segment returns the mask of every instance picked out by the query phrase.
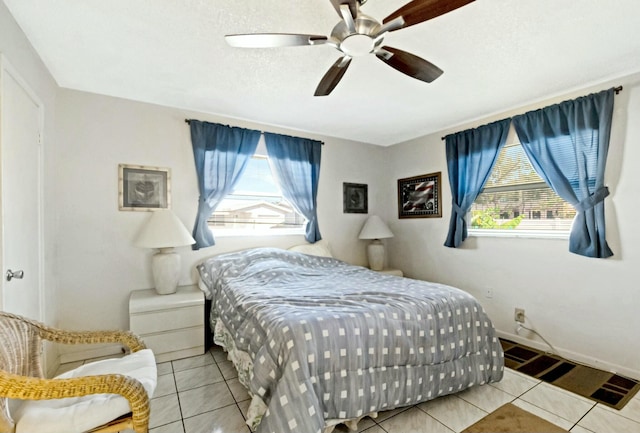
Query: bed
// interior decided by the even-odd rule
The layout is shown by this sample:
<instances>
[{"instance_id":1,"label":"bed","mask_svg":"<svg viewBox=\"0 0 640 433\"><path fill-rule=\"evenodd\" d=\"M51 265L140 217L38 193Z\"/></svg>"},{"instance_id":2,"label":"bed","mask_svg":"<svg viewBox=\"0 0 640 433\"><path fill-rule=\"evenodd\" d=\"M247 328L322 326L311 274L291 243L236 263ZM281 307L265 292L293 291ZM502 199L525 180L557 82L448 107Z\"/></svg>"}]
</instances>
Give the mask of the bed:
<instances>
[{"instance_id":1,"label":"bed","mask_svg":"<svg viewBox=\"0 0 640 433\"><path fill-rule=\"evenodd\" d=\"M414 404L461 391L472 386L501 380L503 373L503 352L492 323L478 301L466 292L449 286L379 273L332 258L273 248L258 248L210 257L197 265L202 290L211 302L210 324L215 343L222 346L238 371L238 377L252 397L247 424L259 433L330 433L337 423L344 423L353 428L363 416L376 416L377 412Z\"/></svg>"}]
</instances>

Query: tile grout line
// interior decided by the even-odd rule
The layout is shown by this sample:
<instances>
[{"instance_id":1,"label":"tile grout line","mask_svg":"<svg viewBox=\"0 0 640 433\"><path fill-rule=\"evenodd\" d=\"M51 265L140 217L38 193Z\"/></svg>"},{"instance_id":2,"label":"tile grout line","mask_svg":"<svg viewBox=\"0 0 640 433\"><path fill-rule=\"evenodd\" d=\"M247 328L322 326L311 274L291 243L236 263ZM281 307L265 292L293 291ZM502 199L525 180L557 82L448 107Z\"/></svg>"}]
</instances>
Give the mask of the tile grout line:
<instances>
[{"instance_id":1,"label":"tile grout line","mask_svg":"<svg viewBox=\"0 0 640 433\"><path fill-rule=\"evenodd\" d=\"M252 431L250 427L246 424L247 419L240 406L228 383L228 380L222 375L222 371L219 366L217 361L210 349L208 352L212 356L214 363L217 367L221 374L224 380L224 382L232 397L236 406L242 417L245 422L246 429L251 433Z\"/></svg>"},{"instance_id":2,"label":"tile grout line","mask_svg":"<svg viewBox=\"0 0 640 433\"><path fill-rule=\"evenodd\" d=\"M204 366L198 366L176 371L174 370L173 361L168 361L171 365L171 374L172 374L176 390L176 397L178 404L178 408L180 412L180 421L183 427L183 432L186 432L185 418L186 419L192 418L207 413L213 412L219 409L226 408L235 405L238 409L242 417L246 420L231 390L228 384L228 380L222 376L222 381L217 383L224 382L235 402L227 405L226 405L191 416L185 417L182 411L182 406L179 395L181 391L179 391L176 377L176 373L187 371L202 367ZM217 362L209 351L209 355L212 356L213 364L204 364L207 365L214 365L219 368ZM168 422L168 423L157 426L154 429L171 424L173 422ZM208 385L203 385L188 389L190 390L200 388ZM247 430L248 428L250 433L251 431L247 425ZM188 391L187 389L182 391Z\"/></svg>"},{"instance_id":3,"label":"tile grout line","mask_svg":"<svg viewBox=\"0 0 640 433\"><path fill-rule=\"evenodd\" d=\"M579 422L585 418L598 404L599 403L595 403L585 414L582 415L570 429L567 430L571 431L574 427L578 426ZM581 426L579 426L587 430L590 430Z\"/></svg>"},{"instance_id":4,"label":"tile grout line","mask_svg":"<svg viewBox=\"0 0 640 433\"><path fill-rule=\"evenodd\" d=\"M545 412L549 413L570 423L574 422L568 419L564 416L550 411L535 404L526 400L521 400ZM563 389L547 382L541 381L524 393L522 395L527 393L535 388L544 384L566 391L571 394L574 394L579 397L584 397L577 394ZM569 431L576 426L579 422L581 420L590 412L595 408L598 403L593 401L593 405L568 429ZM520 399L520 397L517 398Z\"/></svg>"},{"instance_id":5,"label":"tile grout line","mask_svg":"<svg viewBox=\"0 0 640 433\"><path fill-rule=\"evenodd\" d=\"M178 405L178 408L180 412L180 417L181 415L180 421L182 425L183 432L187 433L186 432L186 429L184 421L184 416L182 411L182 407L179 394L177 381L175 373L176 373L173 365L173 361L171 361L172 373L173 378L176 391L176 397Z\"/></svg>"},{"instance_id":6,"label":"tile grout line","mask_svg":"<svg viewBox=\"0 0 640 433\"><path fill-rule=\"evenodd\" d=\"M419 410L420 410L450 430L454 432L457 431L452 427L451 427L429 413L420 407L418 407L421 403L417 403L414 407ZM483 412L487 415L490 413L481 408L459 396L454 394L449 394L441 397L455 397ZM436 398L432 400L428 400L422 403L429 403L427 402L432 401L440 397L436 397ZM464 428L467 428L473 424L470 424ZM508 393L504 394L512 395Z\"/></svg>"},{"instance_id":7,"label":"tile grout line","mask_svg":"<svg viewBox=\"0 0 640 433\"><path fill-rule=\"evenodd\" d=\"M236 406L240 413L244 421L248 431L251 432L253 431L250 428L246 423L247 419L245 415L240 407L239 403L236 398L231 389L228 383L228 379L224 378L224 374L223 376L224 382L232 397ZM215 357L213 355L209 349L209 352L211 355L213 359L214 363L218 368L222 375L222 372Z\"/></svg>"},{"instance_id":8,"label":"tile grout line","mask_svg":"<svg viewBox=\"0 0 640 433\"><path fill-rule=\"evenodd\" d=\"M640 420L638 419L631 418L621 413L621 409L619 409L613 408L604 404L597 402L596 405L597 407L598 405L604 410L610 412L616 415L624 418L635 423L636 423L640 424ZM633 397L627 404L631 402L635 397Z\"/></svg>"}]
</instances>

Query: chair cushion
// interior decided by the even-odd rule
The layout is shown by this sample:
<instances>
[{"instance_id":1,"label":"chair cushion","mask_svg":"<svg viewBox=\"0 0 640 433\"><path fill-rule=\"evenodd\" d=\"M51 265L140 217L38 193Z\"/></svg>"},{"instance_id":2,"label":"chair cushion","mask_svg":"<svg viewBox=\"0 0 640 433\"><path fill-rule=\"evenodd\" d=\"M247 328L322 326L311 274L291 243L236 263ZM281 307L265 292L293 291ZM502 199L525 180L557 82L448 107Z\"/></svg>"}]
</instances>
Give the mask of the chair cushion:
<instances>
[{"instance_id":1,"label":"chair cushion","mask_svg":"<svg viewBox=\"0 0 640 433\"><path fill-rule=\"evenodd\" d=\"M48 400L36 400L23 402L13 414L16 424L16 433L34 433L85 432L132 411L126 398L120 395L112 394L97 394L88 396ZM157 370L153 352L149 349L144 349L120 358L102 360L86 364L56 377L57 378L74 378L92 375L111 374L122 374L139 380L151 399L157 383Z\"/></svg>"}]
</instances>

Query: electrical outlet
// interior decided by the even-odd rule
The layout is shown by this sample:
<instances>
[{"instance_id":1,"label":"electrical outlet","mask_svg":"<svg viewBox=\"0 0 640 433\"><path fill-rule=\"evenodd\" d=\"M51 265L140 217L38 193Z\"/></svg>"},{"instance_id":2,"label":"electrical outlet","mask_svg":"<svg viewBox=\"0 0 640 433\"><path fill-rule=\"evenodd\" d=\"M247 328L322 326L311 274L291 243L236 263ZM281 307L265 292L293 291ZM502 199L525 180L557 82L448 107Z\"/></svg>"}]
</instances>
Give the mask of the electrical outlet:
<instances>
[{"instance_id":1,"label":"electrical outlet","mask_svg":"<svg viewBox=\"0 0 640 433\"><path fill-rule=\"evenodd\" d=\"M520 308L515 308L514 319L516 322L523 323L525 322L525 310Z\"/></svg>"}]
</instances>

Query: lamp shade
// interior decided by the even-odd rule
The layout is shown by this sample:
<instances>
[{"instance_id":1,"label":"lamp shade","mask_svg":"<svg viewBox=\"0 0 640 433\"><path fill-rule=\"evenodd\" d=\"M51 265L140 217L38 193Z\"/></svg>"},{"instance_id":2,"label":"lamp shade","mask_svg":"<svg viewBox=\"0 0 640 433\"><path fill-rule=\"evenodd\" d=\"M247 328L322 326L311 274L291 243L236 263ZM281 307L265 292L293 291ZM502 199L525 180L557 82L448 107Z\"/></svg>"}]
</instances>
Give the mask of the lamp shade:
<instances>
[{"instance_id":1,"label":"lamp shade","mask_svg":"<svg viewBox=\"0 0 640 433\"><path fill-rule=\"evenodd\" d=\"M390 238L394 236L388 227L379 217L375 215L371 215L367 220L362 229L359 235L359 239L377 239Z\"/></svg>"},{"instance_id":2,"label":"lamp shade","mask_svg":"<svg viewBox=\"0 0 640 433\"><path fill-rule=\"evenodd\" d=\"M146 224L142 228L134 242L134 246L145 248L167 248L190 245L196 243L183 224L169 209L161 209L153 212Z\"/></svg>"}]
</instances>

